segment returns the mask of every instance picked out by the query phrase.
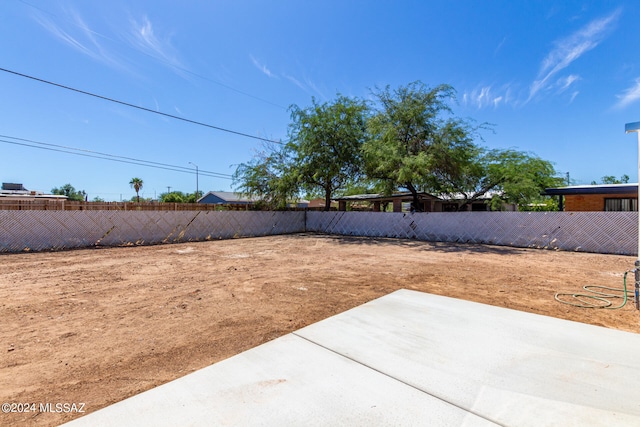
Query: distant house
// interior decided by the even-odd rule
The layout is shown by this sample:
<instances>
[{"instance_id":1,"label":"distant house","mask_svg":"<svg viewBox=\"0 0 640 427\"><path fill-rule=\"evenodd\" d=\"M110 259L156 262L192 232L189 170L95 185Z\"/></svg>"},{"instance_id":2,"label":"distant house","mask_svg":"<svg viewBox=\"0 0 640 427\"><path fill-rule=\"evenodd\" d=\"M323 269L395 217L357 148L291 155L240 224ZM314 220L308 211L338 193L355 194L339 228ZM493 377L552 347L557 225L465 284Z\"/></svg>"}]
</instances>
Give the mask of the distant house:
<instances>
[{"instance_id":1,"label":"distant house","mask_svg":"<svg viewBox=\"0 0 640 427\"><path fill-rule=\"evenodd\" d=\"M309 209L318 210L322 210L324 209L326 205L324 196L323 198L316 198L309 201L308 200L307 206ZM338 207L338 203L333 200L332 199L331 206L331 210L336 210Z\"/></svg>"},{"instance_id":2,"label":"distant house","mask_svg":"<svg viewBox=\"0 0 640 427\"><path fill-rule=\"evenodd\" d=\"M25 201L40 200L65 200L69 197L62 195L58 195L46 194L42 191L30 190L26 189L21 183L2 183L2 187L0 189L0 200L6 201L9 200L21 200Z\"/></svg>"},{"instance_id":3,"label":"distant house","mask_svg":"<svg viewBox=\"0 0 640 427\"><path fill-rule=\"evenodd\" d=\"M244 197L240 193L220 191L211 191L207 193L197 201L198 203L223 205L237 209L250 209L261 200ZM308 207L309 202L303 199L286 204L288 208L297 209L304 209Z\"/></svg>"},{"instance_id":4,"label":"distant house","mask_svg":"<svg viewBox=\"0 0 640 427\"><path fill-rule=\"evenodd\" d=\"M210 191L197 200L198 203L225 205L243 206L249 208L253 206L257 200L251 199L243 196L239 193L232 192L218 191Z\"/></svg>"},{"instance_id":5,"label":"distant house","mask_svg":"<svg viewBox=\"0 0 640 427\"><path fill-rule=\"evenodd\" d=\"M338 197L334 199L339 203L338 210L345 211L348 203L358 206L366 202L372 205L372 210L376 212L383 210L385 205L391 204L393 207L393 212L400 212L409 210L413 197L410 192L399 192L387 196L379 194L364 194ZM453 212L458 211L461 204L464 199L462 195L443 196L437 196L424 192L420 192L418 197L423 212ZM466 205L463 210L468 211L487 211L491 209L487 202L491 199L491 195L476 200ZM512 204L505 204L505 210L517 210L516 206Z\"/></svg>"},{"instance_id":6,"label":"distant house","mask_svg":"<svg viewBox=\"0 0 640 427\"><path fill-rule=\"evenodd\" d=\"M310 201L303 199L296 200L298 201L288 203L287 206L289 208L301 209L305 209L309 208L310 202Z\"/></svg>"},{"instance_id":7,"label":"distant house","mask_svg":"<svg viewBox=\"0 0 640 427\"><path fill-rule=\"evenodd\" d=\"M638 184L605 184L603 185L593 185L571 186L555 188L547 188L542 195L555 196L559 196L559 207L561 211L638 211Z\"/></svg>"}]
</instances>

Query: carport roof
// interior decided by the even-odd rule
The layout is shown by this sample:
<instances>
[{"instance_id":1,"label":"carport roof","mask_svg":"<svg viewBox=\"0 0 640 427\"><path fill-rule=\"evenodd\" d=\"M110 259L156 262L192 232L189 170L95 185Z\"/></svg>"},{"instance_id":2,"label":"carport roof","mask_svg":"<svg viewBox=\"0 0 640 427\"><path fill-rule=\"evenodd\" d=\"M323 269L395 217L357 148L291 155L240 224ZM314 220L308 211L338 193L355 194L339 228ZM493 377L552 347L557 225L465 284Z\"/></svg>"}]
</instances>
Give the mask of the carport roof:
<instances>
[{"instance_id":1,"label":"carport roof","mask_svg":"<svg viewBox=\"0 0 640 427\"><path fill-rule=\"evenodd\" d=\"M412 198L412 194L409 192L399 192L390 195L376 194L364 194L352 195L339 197L335 197L331 200L340 201L391 201L394 199L403 199L409 200ZM431 194L423 192L419 192L417 196L421 199L436 200L441 200L440 198Z\"/></svg>"},{"instance_id":2,"label":"carport roof","mask_svg":"<svg viewBox=\"0 0 640 427\"><path fill-rule=\"evenodd\" d=\"M638 191L638 184L605 184L603 185L591 185L571 186L555 188L547 188L543 194L544 195L570 195L593 194L623 194L634 193Z\"/></svg>"}]
</instances>

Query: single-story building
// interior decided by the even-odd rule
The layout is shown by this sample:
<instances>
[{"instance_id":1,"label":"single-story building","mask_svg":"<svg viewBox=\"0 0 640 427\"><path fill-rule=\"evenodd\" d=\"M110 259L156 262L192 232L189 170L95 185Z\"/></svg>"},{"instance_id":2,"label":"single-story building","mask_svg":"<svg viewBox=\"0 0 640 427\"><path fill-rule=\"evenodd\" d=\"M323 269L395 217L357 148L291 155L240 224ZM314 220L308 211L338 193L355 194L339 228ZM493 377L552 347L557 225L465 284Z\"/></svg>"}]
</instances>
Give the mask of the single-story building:
<instances>
[{"instance_id":1,"label":"single-story building","mask_svg":"<svg viewBox=\"0 0 640 427\"><path fill-rule=\"evenodd\" d=\"M210 191L197 200L197 203L222 205L231 207L237 209L251 209L260 200L244 197L241 193L221 191ZM307 200L299 200L288 204L288 208L306 209L309 203Z\"/></svg>"},{"instance_id":2,"label":"single-story building","mask_svg":"<svg viewBox=\"0 0 640 427\"><path fill-rule=\"evenodd\" d=\"M338 211L346 211L348 203L352 205L361 205L365 203L372 205L372 211L377 212L384 211L387 205L392 204L394 212L401 212L407 209L406 204L413 202L413 195L409 192L399 192L390 195L374 194L362 194L338 197L332 199L338 202ZM434 211L434 202L441 199L428 193L420 192L418 196L419 201L422 205L422 210L426 212Z\"/></svg>"},{"instance_id":3,"label":"single-story building","mask_svg":"<svg viewBox=\"0 0 640 427\"><path fill-rule=\"evenodd\" d=\"M393 207L393 212L400 212L409 210L414 196L409 192L399 192L387 196L379 194L365 194L337 197L333 199L339 202L338 210L345 211L348 203L355 204L366 202L372 205L372 210L376 212L383 210L386 205L391 204ZM423 212L457 212L464 198L462 195L437 196L423 192L419 192L418 197ZM465 206L465 211L486 211L490 210L490 206L487 202L491 199L491 194L486 197L480 198ZM508 204L504 206L506 210L517 210L515 205Z\"/></svg>"},{"instance_id":4,"label":"single-story building","mask_svg":"<svg viewBox=\"0 0 640 427\"><path fill-rule=\"evenodd\" d=\"M604 184L602 185L590 185L570 186L555 188L547 188L542 195L555 196L559 196L559 209L562 211L638 211L638 184Z\"/></svg>"},{"instance_id":5,"label":"single-story building","mask_svg":"<svg viewBox=\"0 0 640 427\"><path fill-rule=\"evenodd\" d=\"M46 194L42 191L30 190L26 189L21 183L2 183L0 190L0 200L5 201L11 200L22 201L49 200L66 200L69 198L64 195L60 195Z\"/></svg>"},{"instance_id":6,"label":"single-story building","mask_svg":"<svg viewBox=\"0 0 640 427\"><path fill-rule=\"evenodd\" d=\"M326 198L316 198L309 201L308 202L307 207L308 209L317 210L324 210L325 206L326 206L325 199ZM330 210L337 210L339 204L332 199L330 207Z\"/></svg>"},{"instance_id":7,"label":"single-story building","mask_svg":"<svg viewBox=\"0 0 640 427\"><path fill-rule=\"evenodd\" d=\"M197 200L197 203L225 205L241 207L249 209L255 204L256 200L242 196L240 193L221 191L210 191Z\"/></svg>"}]
</instances>

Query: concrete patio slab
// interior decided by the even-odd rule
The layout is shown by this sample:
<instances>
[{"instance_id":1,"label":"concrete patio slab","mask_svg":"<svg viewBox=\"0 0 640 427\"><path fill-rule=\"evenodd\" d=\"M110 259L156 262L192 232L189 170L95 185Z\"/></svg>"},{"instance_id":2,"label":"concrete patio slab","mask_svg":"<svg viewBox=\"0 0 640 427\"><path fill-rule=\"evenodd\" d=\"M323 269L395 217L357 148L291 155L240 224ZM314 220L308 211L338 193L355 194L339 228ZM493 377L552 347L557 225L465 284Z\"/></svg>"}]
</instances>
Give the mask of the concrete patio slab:
<instances>
[{"instance_id":1,"label":"concrete patio slab","mask_svg":"<svg viewBox=\"0 0 640 427\"><path fill-rule=\"evenodd\" d=\"M509 426L572 425L640 425L640 335L413 291L401 290L295 332L66 424L70 426L175 425L185 426L216 425L423 425L464 426L501 425Z\"/></svg>"},{"instance_id":2,"label":"concrete patio slab","mask_svg":"<svg viewBox=\"0 0 640 427\"><path fill-rule=\"evenodd\" d=\"M640 335L472 302L410 291L402 290L300 330L296 334L365 365L499 424L513 426L568 425L640 425L640 400L633 397L640 389Z\"/></svg>"}]
</instances>

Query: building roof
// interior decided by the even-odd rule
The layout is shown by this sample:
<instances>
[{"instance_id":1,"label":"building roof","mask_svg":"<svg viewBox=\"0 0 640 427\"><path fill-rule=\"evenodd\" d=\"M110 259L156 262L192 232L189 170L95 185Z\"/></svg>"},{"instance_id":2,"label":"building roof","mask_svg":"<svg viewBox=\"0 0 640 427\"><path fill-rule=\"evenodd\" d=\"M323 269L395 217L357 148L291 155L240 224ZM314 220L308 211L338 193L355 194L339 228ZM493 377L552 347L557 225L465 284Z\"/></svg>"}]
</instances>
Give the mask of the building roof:
<instances>
[{"instance_id":1,"label":"building roof","mask_svg":"<svg viewBox=\"0 0 640 427\"><path fill-rule=\"evenodd\" d=\"M638 183L633 183L631 184L608 184L590 185L570 186L554 188L547 188L543 194L544 195L571 195L594 194L621 194L638 193Z\"/></svg>"},{"instance_id":2,"label":"building roof","mask_svg":"<svg viewBox=\"0 0 640 427\"><path fill-rule=\"evenodd\" d=\"M260 199L256 199L243 197L241 193L218 191L210 191L197 200L198 203L213 204L247 205L260 201ZM290 207L304 208L308 206L309 201L304 199L299 199L286 204Z\"/></svg>"},{"instance_id":3,"label":"building roof","mask_svg":"<svg viewBox=\"0 0 640 427\"><path fill-rule=\"evenodd\" d=\"M2 183L2 187L0 189L0 197L4 200L27 200L42 199L65 200L69 198L64 195L58 195L46 194L42 191L30 190L26 189L22 184L14 183Z\"/></svg>"},{"instance_id":4,"label":"building roof","mask_svg":"<svg viewBox=\"0 0 640 427\"><path fill-rule=\"evenodd\" d=\"M0 198L10 200L31 200L40 199L63 200L67 200L68 198L67 196L63 195L39 194L25 194L27 193L19 194L9 194L5 192L0 192Z\"/></svg>"},{"instance_id":5,"label":"building roof","mask_svg":"<svg viewBox=\"0 0 640 427\"><path fill-rule=\"evenodd\" d=\"M15 183L2 183L2 187L1 188L2 190L13 191L29 191L25 188L24 188L23 184Z\"/></svg>"},{"instance_id":6,"label":"building roof","mask_svg":"<svg viewBox=\"0 0 640 427\"><path fill-rule=\"evenodd\" d=\"M331 198L332 200L339 201L389 201L400 198L409 200L413 195L409 192L400 192L389 195L377 194L362 194L338 197ZM419 192L417 196L421 199L439 200L439 197L423 192Z\"/></svg>"},{"instance_id":7,"label":"building roof","mask_svg":"<svg viewBox=\"0 0 640 427\"><path fill-rule=\"evenodd\" d=\"M222 204L226 203L233 204L248 204L256 202L258 200L244 197L239 193L222 191L210 191L198 199L198 203L218 203ZM212 202L204 201L205 200L213 200Z\"/></svg>"},{"instance_id":8,"label":"building roof","mask_svg":"<svg viewBox=\"0 0 640 427\"><path fill-rule=\"evenodd\" d=\"M362 194L338 197L333 198L332 200L341 201L390 201L394 199L411 200L412 196L411 192L398 192L390 195L376 194ZM440 200L444 202L449 201L454 201L465 200L466 198L462 193L448 194L442 194L438 196L424 192L419 192L418 195L419 199L424 200ZM487 192L484 196L476 199L477 201L491 199L494 195L500 193L492 192Z\"/></svg>"}]
</instances>

